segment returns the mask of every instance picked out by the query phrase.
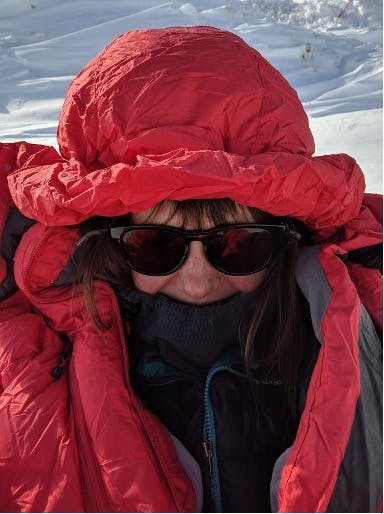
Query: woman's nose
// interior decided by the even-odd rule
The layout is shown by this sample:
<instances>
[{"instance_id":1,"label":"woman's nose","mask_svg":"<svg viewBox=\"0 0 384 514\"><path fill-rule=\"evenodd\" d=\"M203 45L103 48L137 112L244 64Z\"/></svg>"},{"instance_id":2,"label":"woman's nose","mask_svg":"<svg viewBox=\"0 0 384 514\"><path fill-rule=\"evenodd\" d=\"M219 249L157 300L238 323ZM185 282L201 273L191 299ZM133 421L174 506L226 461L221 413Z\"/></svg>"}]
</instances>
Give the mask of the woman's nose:
<instances>
[{"instance_id":1,"label":"woman's nose","mask_svg":"<svg viewBox=\"0 0 384 514\"><path fill-rule=\"evenodd\" d=\"M210 264L206 257L202 243L198 241L192 241L189 246L189 251L186 259L179 271L179 277L183 290L192 298L197 300L202 299L210 293L215 287L218 277L219 272Z\"/></svg>"}]
</instances>

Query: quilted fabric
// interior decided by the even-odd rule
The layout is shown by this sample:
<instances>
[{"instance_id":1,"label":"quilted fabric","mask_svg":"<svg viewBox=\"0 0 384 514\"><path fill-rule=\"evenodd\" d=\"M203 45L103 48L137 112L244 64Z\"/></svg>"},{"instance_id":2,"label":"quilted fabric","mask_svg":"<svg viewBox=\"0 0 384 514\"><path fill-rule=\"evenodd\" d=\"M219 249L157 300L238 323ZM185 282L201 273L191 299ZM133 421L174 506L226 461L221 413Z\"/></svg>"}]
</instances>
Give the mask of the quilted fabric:
<instances>
[{"instance_id":1,"label":"quilted fabric","mask_svg":"<svg viewBox=\"0 0 384 514\"><path fill-rule=\"evenodd\" d=\"M357 344L361 297L374 309L378 321L379 286L377 274L351 268L349 272L337 255L382 241L379 195L364 195L364 177L357 163L348 155L313 156L314 145L306 116L294 90L264 58L235 35L210 27L175 28L135 31L119 36L82 70L69 87L59 121L58 138L60 153L48 146L19 143L0 145L0 232L4 225L10 205L15 205L26 216L39 221L23 237L15 255L15 278L20 291L2 302L0 313L0 440L1 511L190 512L197 508L193 487L177 457L171 439L157 419L136 398L129 383L128 357L116 298L107 284L97 284L96 299L100 315L112 327L102 335L87 317L80 291L67 287L51 287L66 264L79 237L77 223L94 215L113 216L144 210L164 199L215 198L229 197L242 204L257 207L273 214L297 217L313 231L313 239L323 243L318 259L332 295L324 309L321 331L324 340L320 358L316 364L298 434L281 478L280 509L286 512L324 512L331 498L350 433L360 392ZM74 344L68 372L58 381L51 376L52 369L63 364L63 351L69 339ZM10 268L0 257L0 280L5 279Z\"/></svg>"},{"instance_id":2,"label":"quilted fabric","mask_svg":"<svg viewBox=\"0 0 384 514\"><path fill-rule=\"evenodd\" d=\"M303 221L312 229L336 229L355 217L360 209L364 188L364 180L361 170L353 159L345 155L313 157L314 145L307 118L296 93L287 82L262 56L234 34L209 27L191 27L136 31L123 34L109 45L79 73L69 88L60 117L58 138L61 154L53 155L52 149L42 150L31 163L9 176L10 190L15 203L24 214L48 225L75 224L93 215L113 216L144 210L163 199L212 198L229 197L242 204L258 207L276 215L291 215Z\"/></svg>"}]
</instances>

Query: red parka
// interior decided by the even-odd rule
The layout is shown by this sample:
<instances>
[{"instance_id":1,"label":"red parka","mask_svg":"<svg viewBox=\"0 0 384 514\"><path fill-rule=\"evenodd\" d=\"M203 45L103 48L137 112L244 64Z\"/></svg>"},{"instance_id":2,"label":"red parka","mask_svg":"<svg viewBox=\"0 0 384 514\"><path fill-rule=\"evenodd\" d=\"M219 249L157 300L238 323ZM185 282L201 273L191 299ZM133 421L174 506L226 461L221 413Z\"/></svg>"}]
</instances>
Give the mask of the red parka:
<instances>
[{"instance_id":1,"label":"red parka","mask_svg":"<svg viewBox=\"0 0 384 514\"><path fill-rule=\"evenodd\" d=\"M146 209L164 199L231 198L238 203L259 208L275 215L288 215L303 221L312 232L314 242L320 244L319 263L332 293L321 320L322 348L314 370L297 436L280 480L279 507L282 512L324 512L330 502L350 437L360 395L358 336L362 301L377 324L381 323L381 283L379 271L345 264L341 258L351 250L381 242L381 204L377 195L364 195L364 177L357 163L347 155L312 156L315 147L306 116L294 90L264 58L235 35L208 26L136 31L119 36L82 70L69 87L59 121L58 136L60 154L51 147L21 143L0 145L0 229L9 226L10 212L16 211L37 222L25 232L18 222L14 256L1 259L0 356L0 510L5 511L92 511L183 512L196 510L196 496L192 482L179 457L168 432L135 395L129 383L129 364L117 300L109 284L97 283L96 296L99 312L110 328L100 333L86 314L81 289L59 280L79 237L78 223L93 216L117 216ZM58 367L65 372L56 380L51 371ZM68 341L73 345L72 356L66 351ZM377 491L373 502L381 501Z\"/></svg>"}]
</instances>

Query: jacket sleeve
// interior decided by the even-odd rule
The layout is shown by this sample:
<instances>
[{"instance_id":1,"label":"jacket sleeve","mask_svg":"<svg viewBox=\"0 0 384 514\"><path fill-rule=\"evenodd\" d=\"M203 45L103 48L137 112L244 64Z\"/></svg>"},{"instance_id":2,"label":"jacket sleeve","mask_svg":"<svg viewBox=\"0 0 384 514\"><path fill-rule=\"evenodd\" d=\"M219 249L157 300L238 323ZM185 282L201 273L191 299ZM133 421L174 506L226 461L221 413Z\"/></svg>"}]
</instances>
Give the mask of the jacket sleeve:
<instances>
[{"instance_id":1,"label":"jacket sleeve","mask_svg":"<svg viewBox=\"0 0 384 514\"><path fill-rule=\"evenodd\" d=\"M41 315L31 308L29 303L21 292L17 292L2 302L0 312L0 407L0 481L1 485L0 504L0 512L84 512L78 457L74 432L73 414L70 408L68 380L68 372L59 380L55 380L51 372L58 366L64 343L63 336L50 328Z\"/></svg>"},{"instance_id":2,"label":"jacket sleeve","mask_svg":"<svg viewBox=\"0 0 384 514\"><path fill-rule=\"evenodd\" d=\"M100 314L111 329L100 332L85 311L82 288L74 289L71 285L51 287L67 262L78 239L77 228L52 227L36 224L24 234L15 254L15 278L20 290L3 301L3 305L10 305L11 310L5 319L0 337L6 347L0 361L5 363L3 385L7 390L0 399L5 402L2 412L7 432L0 435L0 473L3 464L5 480L7 465L1 458L4 448L9 450L14 483L19 484L16 490L11 481L6 482L7 501L1 510L14 512L21 510L22 502L28 511L93 512L135 512L143 509L148 512L192 512L197 504L193 482L181 463L171 437L155 417L143 407L130 386L128 360L118 304L112 289L105 283L98 284L96 300ZM67 351L63 344L70 340L74 348L67 370L54 377ZM24 312L19 305L23 293L32 306L29 312ZM9 355L16 344L19 352ZM15 426L19 439L14 439Z\"/></svg>"}]
</instances>

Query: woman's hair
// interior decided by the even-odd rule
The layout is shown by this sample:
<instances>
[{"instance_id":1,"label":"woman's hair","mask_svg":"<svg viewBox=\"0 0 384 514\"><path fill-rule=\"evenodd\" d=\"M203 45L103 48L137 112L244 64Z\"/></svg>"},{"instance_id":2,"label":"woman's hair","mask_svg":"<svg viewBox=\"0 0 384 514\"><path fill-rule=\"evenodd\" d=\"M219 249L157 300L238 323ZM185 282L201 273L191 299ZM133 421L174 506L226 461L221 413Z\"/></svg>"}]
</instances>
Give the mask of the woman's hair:
<instances>
[{"instance_id":1,"label":"woman's hair","mask_svg":"<svg viewBox=\"0 0 384 514\"><path fill-rule=\"evenodd\" d=\"M295 277L295 271L298 243L296 238L291 238L274 251L272 261L264 273L263 281L259 287L253 316L245 338L241 342L246 368L250 378L252 378L250 364L253 358L257 359L266 374L273 369L277 370L284 385L292 417L296 419L298 402L298 383L302 352L302 337L300 329L301 314ZM119 242L105 235L97 235L85 241L76 252L76 284L83 283L87 311L97 327L102 330L108 328L99 317L95 301L94 286L95 279L109 282L113 287L120 287L124 283L129 289L134 287L129 266ZM149 222L164 205L168 207L169 217L164 223L168 222L177 214L183 221L183 226L192 221L195 229L203 229L208 218L216 225L227 224L235 215L244 214L247 219L251 213L252 220L257 223L275 223L282 220L260 210L240 205L229 199L197 199L178 202L165 200L153 207L146 221ZM89 225L84 230L89 230Z\"/></svg>"}]
</instances>

